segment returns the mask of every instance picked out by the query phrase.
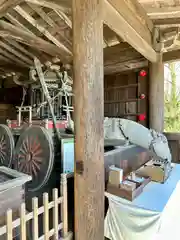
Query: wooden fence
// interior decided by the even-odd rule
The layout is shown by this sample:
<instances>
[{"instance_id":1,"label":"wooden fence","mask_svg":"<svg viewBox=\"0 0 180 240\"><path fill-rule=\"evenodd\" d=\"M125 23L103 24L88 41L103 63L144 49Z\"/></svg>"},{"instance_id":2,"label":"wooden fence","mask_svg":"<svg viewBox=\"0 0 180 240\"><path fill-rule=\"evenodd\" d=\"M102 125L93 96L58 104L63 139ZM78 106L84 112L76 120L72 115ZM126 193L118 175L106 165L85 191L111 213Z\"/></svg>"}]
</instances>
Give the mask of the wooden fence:
<instances>
[{"instance_id":1,"label":"wooden fence","mask_svg":"<svg viewBox=\"0 0 180 240\"><path fill-rule=\"evenodd\" d=\"M27 223L32 220L32 240L45 240L52 239L56 240L60 239L65 240L72 240L72 233L68 232L68 218L67 195L67 178L66 174L62 174L61 177L60 190L61 188L61 197L58 197L58 189L53 189L53 199L50 203L48 193L43 193L43 205L38 209L38 198L33 198L32 203L33 211L29 213L26 212L26 208L25 203L21 204L19 214L19 218L14 220L13 219L13 213L12 209L9 209L6 214L6 225L0 227L0 239L4 239L11 240L13 239L13 230L19 227L20 229L20 236L19 236L21 240L26 240L28 235L27 230ZM38 225L39 227L38 216L43 214L43 236L39 237L39 230ZM53 208L53 228L49 230L49 210ZM59 215L58 213L59 205L61 205L61 223L59 223Z\"/></svg>"}]
</instances>

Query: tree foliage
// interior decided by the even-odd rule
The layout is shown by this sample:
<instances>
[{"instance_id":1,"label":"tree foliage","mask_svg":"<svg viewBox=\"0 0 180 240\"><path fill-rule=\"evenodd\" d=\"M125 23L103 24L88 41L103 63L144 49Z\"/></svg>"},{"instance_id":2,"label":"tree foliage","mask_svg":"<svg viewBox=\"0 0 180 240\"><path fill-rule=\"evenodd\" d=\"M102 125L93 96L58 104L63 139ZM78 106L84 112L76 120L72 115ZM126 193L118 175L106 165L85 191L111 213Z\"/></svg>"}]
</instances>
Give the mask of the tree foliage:
<instances>
[{"instance_id":1,"label":"tree foliage","mask_svg":"<svg viewBox=\"0 0 180 240\"><path fill-rule=\"evenodd\" d=\"M165 92L165 131L170 132L179 132L180 130L180 95L177 86L177 70L178 70L175 63L170 63L166 66L168 66L170 73L170 89L166 89Z\"/></svg>"}]
</instances>

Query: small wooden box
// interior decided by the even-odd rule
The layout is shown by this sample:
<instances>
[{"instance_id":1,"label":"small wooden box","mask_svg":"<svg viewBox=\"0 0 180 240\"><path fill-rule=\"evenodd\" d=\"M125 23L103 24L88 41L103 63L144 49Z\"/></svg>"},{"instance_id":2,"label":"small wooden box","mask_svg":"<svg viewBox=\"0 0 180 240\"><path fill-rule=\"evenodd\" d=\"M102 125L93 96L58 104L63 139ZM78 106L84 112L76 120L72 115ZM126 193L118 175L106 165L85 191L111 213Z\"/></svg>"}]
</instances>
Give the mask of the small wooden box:
<instances>
[{"instance_id":1,"label":"small wooden box","mask_svg":"<svg viewBox=\"0 0 180 240\"><path fill-rule=\"evenodd\" d=\"M161 166L156 166L152 164L153 165L146 165L137 170L136 173L141 175L142 176L146 177L150 177L152 181L158 182L160 183L164 183L168 178L171 172L172 169L172 167L170 171L165 171L167 170L160 167Z\"/></svg>"},{"instance_id":2,"label":"small wooden box","mask_svg":"<svg viewBox=\"0 0 180 240\"><path fill-rule=\"evenodd\" d=\"M132 191L124 189L123 190L120 186L118 187L114 186L108 183L107 190L108 193L118 196L122 198L124 198L130 201L132 201L142 193L144 188L151 180L149 177L145 177L144 181L141 183L137 183L136 187L137 188Z\"/></svg>"}]
</instances>

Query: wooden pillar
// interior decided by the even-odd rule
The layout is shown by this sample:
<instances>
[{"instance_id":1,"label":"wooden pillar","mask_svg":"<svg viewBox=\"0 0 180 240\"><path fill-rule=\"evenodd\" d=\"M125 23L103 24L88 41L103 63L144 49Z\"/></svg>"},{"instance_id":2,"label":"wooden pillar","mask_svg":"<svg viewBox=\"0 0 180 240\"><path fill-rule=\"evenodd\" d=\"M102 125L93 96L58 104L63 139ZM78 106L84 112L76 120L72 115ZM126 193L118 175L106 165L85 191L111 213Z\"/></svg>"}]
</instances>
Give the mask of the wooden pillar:
<instances>
[{"instance_id":1,"label":"wooden pillar","mask_svg":"<svg viewBox=\"0 0 180 240\"><path fill-rule=\"evenodd\" d=\"M161 59L156 63L150 63L149 67L150 69L150 77L149 82L150 80L149 89L149 112L150 128L154 129L159 132L163 132L164 128L164 65L162 62L162 58L160 55L159 59Z\"/></svg>"},{"instance_id":2,"label":"wooden pillar","mask_svg":"<svg viewBox=\"0 0 180 240\"><path fill-rule=\"evenodd\" d=\"M102 14L103 8L103 0L73 0L72 8L73 10L73 40L74 72L74 104L75 110L74 114L75 126L75 214L75 240L104 240L104 136L103 132L104 110L103 85L103 18Z\"/></svg>"}]
</instances>

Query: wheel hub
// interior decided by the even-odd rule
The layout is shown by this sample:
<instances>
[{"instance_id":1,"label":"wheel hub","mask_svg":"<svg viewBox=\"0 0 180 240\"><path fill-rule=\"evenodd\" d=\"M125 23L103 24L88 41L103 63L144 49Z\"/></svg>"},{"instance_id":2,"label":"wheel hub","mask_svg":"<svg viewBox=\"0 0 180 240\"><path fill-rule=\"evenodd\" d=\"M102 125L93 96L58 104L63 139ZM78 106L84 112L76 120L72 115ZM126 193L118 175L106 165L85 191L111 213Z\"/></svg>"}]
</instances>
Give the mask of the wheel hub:
<instances>
[{"instance_id":1,"label":"wheel hub","mask_svg":"<svg viewBox=\"0 0 180 240\"><path fill-rule=\"evenodd\" d=\"M31 162L33 158L33 154L34 153L31 152L27 153L26 160L27 162Z\"/></svg>"}]
</instances>

